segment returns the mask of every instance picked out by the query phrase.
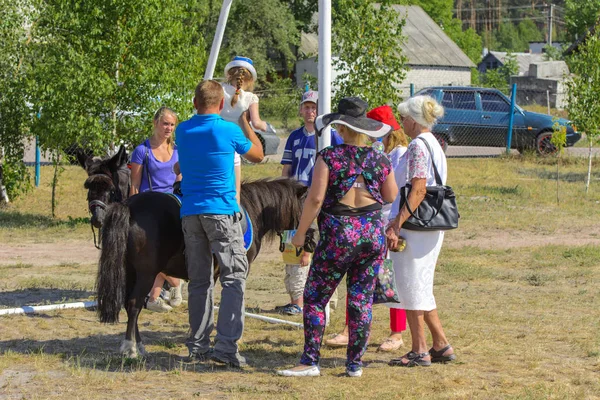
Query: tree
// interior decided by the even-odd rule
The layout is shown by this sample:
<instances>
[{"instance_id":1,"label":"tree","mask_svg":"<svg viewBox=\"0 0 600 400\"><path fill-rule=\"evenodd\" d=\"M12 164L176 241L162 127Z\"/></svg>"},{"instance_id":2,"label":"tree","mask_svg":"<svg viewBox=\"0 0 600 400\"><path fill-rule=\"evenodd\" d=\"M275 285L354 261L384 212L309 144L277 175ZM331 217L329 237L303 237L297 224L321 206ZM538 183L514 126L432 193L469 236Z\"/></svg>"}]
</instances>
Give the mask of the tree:
<instances>
[{"instance_id":1,"label":"tree","mask_svg":"<svg viewBox=\"0 0 600 400\"><path fill-rule=\"evenodd\" d=\"M574 41L578 38L582 37L596 22L600 15L600 0L587 0L583 1L579 0L566 0L565 3L565 17L564 17L567 29L567 33L570 40Z\"/></svg>"},{"instance_id":2,"label":"tree","mask_svg":"<svg viewBox=\"0 0 600 400\"><path fill-rule=\"evenodd\" d=\"M291 48L300 44L300 33L297 22L288 5L281 0L261 0L256 2L241 1L233 2L224 37L224 47L220 53L219 62L220 71L222 71L226 63L230 61L234 55L242 55L253 59L260 80L265 80L269 74L274 75L278 70L282 70L286 76L290 74L296 58ZM207 35L212 39L214 33Z\"/></svg>"},{"instance_id":3,"label":"tree","mask_svg":"<svg viewBox=\"0 0 600 400\"><path fill-rule=\"evenodd\" d=\"M34 110L41 110L40 118L32 122L32 132L39 136L41 148L52 152L55 163L55 184L57 177L57 167L61 150L74 143L88 146L100 154L120 141L135 145L150 133L152 113L162 104L168 105L184 117L190 114L193 89L203 75L205 62L204 44L196 24L185 26L185 21L192 21L193 1L165 0L91 0L83 2L75 0L47 0L39 7L39 17L32 31L34 39L31 44L30 69L27 77L32 83L29 93Z\"/></svg>"},{"instance_id":4,"label":"tree","mask_svg":"<svg viewBox=\"0 0 600 400\"><path fill-rule=\"evenodd\" d=\"M45 2L34 34L38 39L33 47L34 66L30 72L37 85L31 89L34 107L42 110L40 118L32 128L39 134L42 148L53 150L76 142L89 144L98 151L121 139L134 143L148 134L151 115L163 103L186 115L190 112L193 88L203 75L205 56L203 49L193 45L197 37L193 26L184 26L182 22L187 16L187 3L174 0L149 0L142 2L134 0L101 0L81 2L74 0L50 0Z\"/></svg>"},{"instance_id":5,"label":"tree","mask_svg":"<svg viewBox=\"0 0 600 400\"><path fill-rule=\"evenodd\" d=\"M465 53L475 64L481 62L483 46L482 39L473 28L469 28L463 31L462 28L462 21L453 18L448 24L444 25L445 32Z\"/></svg>"},{"instance_id":6,"label":"tree","mask_svg":"<svg viewBox=\"0 0 600 400\"><path fill-rule=\"evenodd\" d=\"M459 19L453 17L454 0L401 0L398 4L415 5L420 6L445 32L465 53L474 63L478 63L481 59L482 51L482 39L473 28L469 28L463 31L463 22Z\"/></svg>"},{"instance_id":7,"label":"tree","mask_svg":"<svg viewBox=\"0 0 600 400\"><path fill-rule=\"evenodd\" d=\"M535 23L531 19L526 19L521 21L517 26L518 35L523 47L520 51L527 51L529 47L529 42L537 42L542 41L544 37L542 33Z\"/></svg>"},{"instance_id":8,"label":"tree","mask_svg":"<svg viewBox=\"0 0 600 400\"><path fill-rule=\"evenodd\" d=\"M519 36L519 32L515 26L510 22L504 22L499 26L497 31L495 37L499 51L514 52L524 51L524 44Z\"/></svg>"},{"instance_id":9,"label":"tree","mask_svg":"<svg viewBox=\"0 0 600 400\"><path fill-rule=\"evenodd\" d=\"M402 39L402 28L405 22L392 7L389 1L380 1L377 8L374 0L338 0L334 2L333 13L332 53L336 55L333 64L339 71L343 71L334 81L333 86L337 88L334 103L345 96L360 96L372 106L387 104L397 104L400 100L400 92L393 86L402 82L406 75L406 57L402 55L399 45Z\"/></svg>"},{"instance_id":10,"label":"tree","mask_svg":"<svg viewBox=\"0 0 600 400\"><path fill-rule=\"evenodd\" d=\"M25 97L27 82L26 72L28 68L27 61L28 44L30 43L29 27L35 18L35 13L28 0L0 0L0 44L0 102L0 164L3 168L3 182L11 199L15 197L29 188L29 173L23 161L25 140L29 135L28 124L32 111L28 105Z\"/></svg>"},{"instance_id":11,"label":"tree","mask_svg":"<svg viewBox=\"0 0 600 400\"><path fill-rule=\"evenodd\" d=\"M481 83L484 87L490 87L498 89L502 91L507 95L509 91L510 77L518 74L519 68L518 64L514 55L508 53L505 58L503 65L496 69L488 70L480 77Z\"/></svg>"},{"instance_id":12,"label":"tree","mask_svg":"<svg viewBox=\"0 0 600 400\"><path fill-rule=\"evenodd\" d=\"M598 93L600 93L600 68L598 68L598 61L600 58L600 29L591 35L586 40L578 49L577 53L573 55L570 64L570 69L573 74L573 78L567 82L567 97L569 117L578 128L585 133L588 140L589 150L589 156L588 171L586 183L586 193L588 192L591 178L592 156L592 150L593 144L600 136L600 103L598 100Z\"/></svg>"},{"instance_id":13,"label":"tree","mask_svg":"<svg viewBox=\"0 0 600 400\"><path fill-rule=\"evenodd\" d=\"M417 5L421 7L433 20L445 30L448 23L452 20L453 16L454 0L404 0L404 3L400 1L400 4Z\"/></svg>"}]
</instances>

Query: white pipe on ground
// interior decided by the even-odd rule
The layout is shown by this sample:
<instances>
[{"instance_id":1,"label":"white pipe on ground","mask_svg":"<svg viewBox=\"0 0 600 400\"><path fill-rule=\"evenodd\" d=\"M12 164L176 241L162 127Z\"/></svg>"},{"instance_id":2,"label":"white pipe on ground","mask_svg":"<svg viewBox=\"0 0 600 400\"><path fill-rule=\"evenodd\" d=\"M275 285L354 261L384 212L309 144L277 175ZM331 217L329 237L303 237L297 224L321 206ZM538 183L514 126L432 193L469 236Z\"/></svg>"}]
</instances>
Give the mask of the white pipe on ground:
<instances>
[{"instance_id":1,"label":"white pipe on ground","mask_svg":"<svg viewBox=\"0 0 600 400\"><path fill-rule=\"evenodd\" d=\"M283 324L293 326L301 329L303 328L303 324L285 320L269 317L264 316L262 315L245 312L245 316L247 317L256 319L275 324ZM214 310L219 310L219 306L213 306Z\"/></svg>"},{"instance_id":2,"label":"white pipe on ground","mask_svg":"<svg viewBox=\"0 0 600 400\"><path fill-rule=\"evenodd\" d=\"M67 309L88 308L97 306L97 301L86 301L84 302L67 303L37 306L26 306L9 309L0 309L0 315L32 314L48 311L51 311ZM302 324L294 322L260 315L251 313L245 312L245 316L271 323L290 325L299 328L303 328ZM218 310L217 306L213 307Z\"/></svg>"},{"instance_id":3,"label":"white pipe on ground","mask_svg":"<svg viewBox=\"0 0 600 400\"><path fill-rule=\"evenodd\" d=\"M95 301L87 301L85 302L67 303L47 305L41 306L25 306L17 308L7 309L0 309L0 315L28 314L44 312L45 311L50 311L66 309L87 308L95 307L98 303Z\"/></svg>"}]
</instances>

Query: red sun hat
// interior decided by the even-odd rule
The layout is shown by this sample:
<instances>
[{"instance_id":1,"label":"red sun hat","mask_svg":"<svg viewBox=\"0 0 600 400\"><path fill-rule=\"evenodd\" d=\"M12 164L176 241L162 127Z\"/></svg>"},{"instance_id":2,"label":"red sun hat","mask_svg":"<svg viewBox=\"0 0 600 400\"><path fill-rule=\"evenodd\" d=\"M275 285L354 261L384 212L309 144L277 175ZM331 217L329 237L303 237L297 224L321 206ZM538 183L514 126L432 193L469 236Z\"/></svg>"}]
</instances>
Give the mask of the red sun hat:
<instances>
[{"instance_id":1,"label":"red sun hat","mask_svg":"<svg viewBox=\"0 0 600 400\"><path fill-rule=\"evenodd\" d=\"M395 131L401 128L393 114L392 108L387 105L382 105L384 106L377 107L366 113L367 117L384 123L391 126Z\"/></svg>"}]
</instances>

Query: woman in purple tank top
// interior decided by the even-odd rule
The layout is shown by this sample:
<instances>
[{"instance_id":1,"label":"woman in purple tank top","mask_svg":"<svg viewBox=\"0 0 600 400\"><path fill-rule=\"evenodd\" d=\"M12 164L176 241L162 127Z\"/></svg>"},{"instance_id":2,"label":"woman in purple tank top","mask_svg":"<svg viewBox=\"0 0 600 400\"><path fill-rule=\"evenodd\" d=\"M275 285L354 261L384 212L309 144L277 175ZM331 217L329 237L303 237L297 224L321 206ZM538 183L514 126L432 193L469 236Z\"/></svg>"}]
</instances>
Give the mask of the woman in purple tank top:
<instances>
[{"instance_id":1,"label":"woman in purple tank top","mask_svg":"<svg viewBox=\"0 0 600 400\"><path fill-rule=\"evenodd\" d=\"M174 141L173 134L178 121L177 116L172 110L166 107L161 107L156 113L153 119L153 135L134 149L131 159L131 183L130 196L134 195L141 192L150 191L165 192L169 193L173 191L173 186L174 182L181 180L181 174L177 175L173 170L174 164L178 162L178 154L177 149L174 145Z\"/></svg>"},{"instance_id":2,"label":"woman in purple tank top","mask_svg":"<svg viewBox=\"0 0 600 400\"><path fill-rule=\"evenodd\" d=\"M166 107L161 107L155 114L153 120L153 135L134 149L131 159L131 182L130 197L142 192L151 191L173 193L173 183L182 179L181 174L175 174L173 167L178 161L177 149L174 145L174 139L173 135L178 119L174 111ZM150 310L160 312L170 311L172 307L180 305L182 301L180 279L166 276L162 271L157 276L147 300L146 307ZM168 302L160 296L165 280L169 282L170 287Z\"/></svg>"}]
</instances>

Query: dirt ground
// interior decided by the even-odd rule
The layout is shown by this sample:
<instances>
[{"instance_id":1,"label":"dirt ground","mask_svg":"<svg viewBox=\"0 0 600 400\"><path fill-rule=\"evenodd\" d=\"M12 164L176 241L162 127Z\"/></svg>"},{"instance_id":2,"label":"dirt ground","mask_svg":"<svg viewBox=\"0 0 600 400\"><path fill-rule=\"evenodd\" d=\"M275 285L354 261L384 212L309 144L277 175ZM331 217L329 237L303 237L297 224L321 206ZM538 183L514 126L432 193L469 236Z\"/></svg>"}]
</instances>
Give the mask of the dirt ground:
<instances>
[{"instance_id":1,"label":"dirt ground","mask_svg":"<svg viewBox=\"0 0 600 400\"><path fill-rule=\"evenodd\" d=\"M448 248L460 248L466 246L477 247L483 249L506 249L560 244L567 246L575 246L591 244L600 245L600 226L596 226L584 232L578 231L567 227L552 234L537 234L530 232L494 230L485 230L469 231L459 230L447 233L444 246ZM91 235L88 240L76 240L53 243L26 242L18 244L5 244L0 247L0 265L29 264L44 266L67 264L94 264L98 262L99 252L94 246Z\"/></svg>"}]
</instances>

